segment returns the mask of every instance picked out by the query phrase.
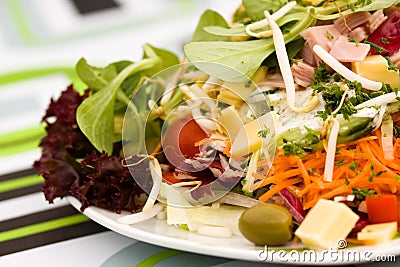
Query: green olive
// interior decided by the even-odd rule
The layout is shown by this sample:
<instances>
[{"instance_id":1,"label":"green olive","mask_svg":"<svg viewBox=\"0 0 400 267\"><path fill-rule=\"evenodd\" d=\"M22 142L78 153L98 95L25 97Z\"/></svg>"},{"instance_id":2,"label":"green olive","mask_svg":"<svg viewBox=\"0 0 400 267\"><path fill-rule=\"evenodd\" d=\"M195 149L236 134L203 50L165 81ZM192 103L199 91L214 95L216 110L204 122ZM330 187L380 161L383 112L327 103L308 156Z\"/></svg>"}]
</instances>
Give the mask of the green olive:
<instances>
[{"instance_id":1,"label":"green olive","mask_svg":"<svg viewBox=\"0 0 400 267\"><path fill-rule=\"evenodd\" d=\"M239 220L239 228L244 237L255 244L260 245L278 246L283 245L292 238L292 217L288 210L280 206L273 204L264 204L255 206L248 209L243 212Z\"/></svg>"}]
</instances>

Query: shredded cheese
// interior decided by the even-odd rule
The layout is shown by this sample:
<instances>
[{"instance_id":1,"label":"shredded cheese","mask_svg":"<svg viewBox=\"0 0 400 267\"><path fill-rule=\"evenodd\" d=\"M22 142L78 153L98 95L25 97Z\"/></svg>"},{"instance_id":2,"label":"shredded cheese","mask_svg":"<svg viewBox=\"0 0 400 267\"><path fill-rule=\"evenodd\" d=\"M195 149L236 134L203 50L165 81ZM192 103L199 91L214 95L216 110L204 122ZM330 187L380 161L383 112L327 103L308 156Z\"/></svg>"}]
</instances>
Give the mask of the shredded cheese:
<instances>
[{"instance_id":1,"label":"shredded cheese","mask_svg":"<svg viewBox=\"0 0 400 267\"><path fill-rule=\"evenodd\" d=\"M319 45L314 45L313 50L324 62L341 75L348 80L352 82L356 81L360 82L363 87L364 88L369 90L376 91L380 90L382 87L382 83L380 82L373 81L365 78L355 73L342 64L336 59L331 55L323 48Z\"/></svg>"},{"instance_id":2,"label":"shredded cheese","mask_svg":"<svg viewBox=\"0 0 400 267\"><path fill-rule=\"evenodd\" d=\"M150 170L153 182L153 186L151 190L148 198L142 210L142 212L147 213L149 213L154 205L157 198L159 194L162 182L162 170L160 165L155 157L151 156L149 156L150 161L149 166L150 164Z\"/></svg>"},{"instance_id":3,"label":"shredded cheese","mask_svg":"<svg viewBox=\"0 0 400 267\"><path fill-rule=\"evenodd\" d=\"M387 114L387 115L384 116L381 127L381 133L382 147L384 158L385 160L389 161L393 161L394 159L394 155L393 134L393 121L391 116Z\"/></svg>"},{"instance_id":4,"label":"shredded cheese","mask_svg":"<svg viewBox=\"0 0 400 267\"><path fill-rule=\"evenodd\" d=\"M364 102L354 107L357 109L363 108L365 107L369 107L377 105L379 106L391 103L398 102L399 100L397 99L400 95L396 92L397 93L393 92L392 93L388 93L371 99Z\"/></svg>"},{"instance_id":5,"label":"shredded cheese","mask_svg":"<svg viewBox=\"0 0 400 267\"><path fill-rule=\"evenodd\" d=\"M340 127L339 121L332 117L331 117L330 121L332 124L329 135L328 146L328 148L326 154L325 166L324 171L324 181L328 181L331 182L332 180L335 157L337 140L337 139Z\"/></svg>"},{"instance_id":6,"label":"shredded cheese","mask_svg":"<svg viewBox=\"0 0 400 267\"><path fill-rule=\"evenodd\" d=\"M273 39L278 61L286 89L287 97L287 102L290 109L295 112L300 113L304 113L309 112L316 107L319 103L319 99L317 95L312 96L307 104L302 108L297 108L295 105L295 85L289 61L288 55L286 50L284 38L281 30L272 17L268 11L264 11L264 13L272 30L273 34Z\"/></svg>"},{"instance_id":7,"label":"shredded cheese","mask_svg":"<svg viewBox=\"0 0 400 267\"><path fill-rule=\"evenodd\" d=\"M136 223L147 220L157 215L162 211L165 209L161 203L157 203L147 212L141 212L124 216L117 219L117 222L123 224L127 224L127 225Z\"/></svg>"}]
</instances>

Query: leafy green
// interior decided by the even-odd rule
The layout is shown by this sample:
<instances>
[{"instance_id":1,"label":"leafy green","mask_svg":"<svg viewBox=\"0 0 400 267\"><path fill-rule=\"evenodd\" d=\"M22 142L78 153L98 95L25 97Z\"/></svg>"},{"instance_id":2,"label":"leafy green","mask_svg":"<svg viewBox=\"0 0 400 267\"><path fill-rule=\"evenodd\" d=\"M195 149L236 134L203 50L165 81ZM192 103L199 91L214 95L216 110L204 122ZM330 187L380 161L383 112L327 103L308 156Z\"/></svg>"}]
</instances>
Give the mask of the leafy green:
<instances>
[{"instance_id":1,"label":"leafy green","mask_svg":"<svg viewBox=\"0 0 400 267\"><path fill-rule=\"evenodd\" d=\"M289 2L286 0L243 0L242 2L244 7L247 14L253 18L256 19L264 18L264 10L269 10L271 14L275 12L283 6Z\"/></svg>"},{"instance_id":2,"label":"leafy green","mask_svg":"<svg viewBox=\"0 0 400 267\"><path fill-rule=\"evenodd\" d=\"M247 32L246 34L245 26L242 26L230 28L218 26L206 26L208 27L204 27L204 31L205 31L210 34L218 36L237 37L241 37L248 36Z\"/></svg>"},{"instance_id":3,"label":"leafy green","mask_svg":"<svg viewBox=\"0 0 400 267\"><path fill-rule=\"evenodd\" d=\"M300 38L286 44L286 48L288 55L289 59L292 59L302 48L304 44L304 39ZM269 67L273 67L278 66L278 62L276 54L276 52L273 53L265 59L264 64L265 65Z\"/></svg>"},{"instance_id":4,"label":"leafy green","mask_svg":"<svg viewBox=\"0 0 400 267\"><path fill-rule=\"evenodd\" d=\"M206 10L202 15L199 21L195 31L192 37L192 42L201 41L229 41L230 39L229 37L223 36L216 36L211 34L204 30L204 27L209 26L218 26L226 28L228 27L228 24L223 17L218 13L214 11L210 10Z\"/></svg>"},{"instance_id":5,"label":"leafy green","mask_svg":"<svg viewBox=\"0 0 400 267\"><path fill-rule=\"evenodd\" d=\"M373 11L387 8L395 4L399 0L376 0L372 1L356 0L338 0L336 1L331 1L319 7L309 7L310 13L316 18L322 20L330 20L334 19L353 13L358 12L369 11Z\"/></svg>"},{"instance_id":6,"label":"leafy green","mask_svg":"<svg viewBox=\"0 0 400 267\"><path fill-rule=\"evenodd\" d=\"M139 119L140 115L136 106L131 103L129 96L133 91L138 86L144 75L150 75L170 66L179 63L179 59L173 54L165 50L153 47L148 44L144 46L144 57L141 61L134 63L128 61L124 61L112 64L103 69L92 67L84 60L80 60L77 65L77 69L80 76L89 86L95 89L91 96L84 100L77 110L77 121L81 130L97 150L112 154L114 142L114 116L115 112L127 107L133 118ZM142 124L138 123L136 133L139 139L144 136L144 129L141 129ZM138 144L138 150L141 150L141 144ZM120 102L118 107L117 98ZM147 102L141 104L147 104Z\"/></svg>"},{"instance_id":7,"label":"leafy green","mask_svg":"<svg viewBox=\"0 0 400 267\"><path fill-rule=\"evenodd\" d=\"M144 71L145 75L149 77L150 77L159 72L169 67L179 64L180 62L179 58L173 53L169 51L152 46L148 44L144 46L144 52L143 59L149 58L153 58L157 57L159 59L159 63L154 66L151 68Z\"/></svg>"},{"instance_id":8,"label":"leafy green","mask_svg":"<svg viewBox=\"0 0 400 267\"><path fill-rule=\"evenodd\" d=\"M121 92L120 87L123 82L127 77L136 72L154 66L157 61L156 59L145 59L137 63L133 63L120 72L112 81L103 88L86 99L82 103L77 110L77 121L81 130L94 146L94 147L100 151L104 151L109 154L112 154L114 139L114 105L117 95L121 98L123 98L123 94L127 99L127 104L129 103L129 99Z\"/></svg>"},{"instance_id":9,"label":"leafy green","mask_svg":"<svg viewBox=\"0 0 400 267\"><path fill-rule=\"evenodd\" d=\"M238 37L249 36L246 32L246 26L239 26L231 28L219 26L206 26L208 27L204 27L204 30L209 33L214 35L221 36ZM283 31L285 26L286 27L292 28L291 23L295 22L299 20L299 13L295 13L291 14L288 14L280 18L276 21L278 25L278 26L283 27L282 29ZM263 31L270 28L266 27L258 30Z\"/></svg>"},{"instance_id":10,"label":"leafy green","mask_svg":"<svg viewBox=\"0 0 400 267\"><path fill-rule=\"evenodd\" d=\"M93 90L99 90L106 86L113 79L117 76L117 72L116 68L114 64L110 64L103 68L95 67L88 64L86 59L81 58L76 65L76 71L81 80L88 85L89 88Z\"/></svg>"},{"instance_id":11,"label":"leafy green","mask_svg":"<svg viewBox=\"0 0 400 267\"><path fill-rule=\"evenodd\" d=\"M266 58L275 51L273 40L271 37L264 39L254 40L239 42L225 42L221 41L207 42L192 42L184 46L185 55L196 67L205 72L226 81L235 82L242 82L253 75L264 60ZM297 38L301 31L315 23L315 19L306 13L290 14L292 18L296 17L296 23L292 25L290 31L284 34L284 38L286 43L290 42ZM218 63L238 71L244 75L238 75L237 72L233 72L224 67L220 70L216 69L213 65L202 63Z\"/></svg>"}]
</instances>

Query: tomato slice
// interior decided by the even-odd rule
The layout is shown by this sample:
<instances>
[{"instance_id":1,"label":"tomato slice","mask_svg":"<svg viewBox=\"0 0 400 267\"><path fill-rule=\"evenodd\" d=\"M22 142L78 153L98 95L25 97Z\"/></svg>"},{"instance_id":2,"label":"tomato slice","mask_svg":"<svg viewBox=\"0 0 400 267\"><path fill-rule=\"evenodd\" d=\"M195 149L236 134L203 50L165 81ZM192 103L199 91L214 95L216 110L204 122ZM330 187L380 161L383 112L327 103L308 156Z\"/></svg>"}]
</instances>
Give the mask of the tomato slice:
<instances>
[{"instance_id":1,"label":"tomato slice","mask_svg":"<svg viewBox=\"0 0 400 267\"><path fill-rule=\"evenodd\" d=\"M396 10L369 36L368 41L377 45L383 48L385 53L389 52L398 51L400 48L400 11ZM377 52L371 48L371 53L376 54Z\"/></svg>"},{"instance_id":2,"label":"tomato slice","mask_svg":"<svg viewBox=\"0 0 400 267\"><path fill-rule=\"evenodd\" d=\"M184 163L184 159L189 159L194 157L200 153L199 147L195 145L197 141L198 142L208 137L208 136L191 116L186 118L180 119L175 122L167 128L162 138L163 148L164 154L165 154L169 163L175 167L188 171L191 171L191 167Z\"/></svg>"},{"instance_id":3,"label":"tomato slice","mask_svg":"<svg viewBox=\"0 0 400 267\"><path fill-rule=\"evenodd\" d=\"M398 201L396 195L382 194L384 195L374 195L366 197L366 202L368 213L368 218L371 224L391 222L398 220Z\"/></svg>"},{"instance_id":4,"label":"tomato slice","mask_svg":"<svg viewBox=\"0 0 400 267\"><path fill-rule=\"evenodd\" d=\"M184 181L183 180L175 178L174 173L172 172L167 172L162 174L163 181L169 184L174 184L180 182Z\"/></svg>"}]
</instances>

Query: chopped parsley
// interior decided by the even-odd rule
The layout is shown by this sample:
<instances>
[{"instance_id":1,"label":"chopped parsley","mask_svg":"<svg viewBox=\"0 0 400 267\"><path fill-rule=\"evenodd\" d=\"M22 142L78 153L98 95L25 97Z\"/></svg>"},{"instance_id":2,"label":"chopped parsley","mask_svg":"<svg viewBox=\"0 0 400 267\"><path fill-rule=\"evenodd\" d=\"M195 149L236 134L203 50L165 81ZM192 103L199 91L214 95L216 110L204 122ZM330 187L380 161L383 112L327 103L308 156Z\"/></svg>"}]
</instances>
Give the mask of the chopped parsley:
<instances>
[{"instance_id":1,"label":"chopped parsley","mask_svg":"<svg viewBox=\"0 0 400 267\"><path fill-rule=\"evenodd\" d=\"M263 129L258 132L258 136L262 138L266 138L269 133L270 133L270 129L265 126L264 125L264 129Z\"/></svg>"},{"instance_id":2,"label":"chopped parsley","mask_svg":"<svg viewBox=\"0 0 400 267\"><path fill-rule=\"evenodd\" d=\"M371 189L365 188L361 189L357 188L352 188L352 193L354 194L356 199L360 200L364 200L367 196L371 196L371 195L375 194L375 191Z\"/></svg>"},{"instance_id":3,"label":"chopped parsley","mask_svg":"<svg viewBox=\"0 0 400 267\"><path fill-rule=\"evenodd\" d=\"M286 141L282 148L283 148L284 154L286 156L295 155L301 157L302 157L305 152L301 145L295 142L292 142L284 140L285 141Z\"/></svg>"},{"instance_id":4,"label":"chopped parsley","mask_svg":"<svg viewBox=\"0 0 400 267\"><path fill-rule=\"evenodd\" d=\"M354 161L352 161L348 167L349 169L355 172L356 172L356 171L359 166L358 162Z\"/></svg>"},{"instance_id":5,"label":"chopped parsley","mask_svg":"<svg viewBox=\"0 0 400 267\"><path fill-rule=\"evenodd\" d=\"M326 36L329 40L333 40L334 38L334 36L327 31L326 32Z\"/></svg>"},{"instance_id":6,"label":"chopped parsley","mask_svg":"<svg viewBox=\"0 0 400 267\"><path fill-rule=\"evenodd\" d=\"M384 37L381 37L381 43L384 44L389 44L388 40Z\"/></svg>"},{"instance_id":7,"label":"chopped parsley","mask_svg":"<svg viewBox=\"0 0 400 267\"><path fill-rule=\"evenodd\" d=\"M388 64L388 70L390 70L399 71L399 67L398 69L393 63L390 57L386 56L385 59L387 60Z\"/></svg>"},{"instance_id":8,"label":"chopped parsley","mask_svg":"<svg viewBox=\"0 0 400 267\"><path fill-rule=\"evenodd\" d=\"M373 49L379 53L382 53L384 49L380 46L368 41L364 41L364 43L369 44L371 47Z\"/></svg>"},{"instance_id":9,"label":"chopped parsley","mask_svg":"<svg viewBox=\"0 0 400 267\"><path fill-rule=\"evenodd\" d=\"M356 47L360 46L359 45L359 41L353 38L349 38L348 41L354 43L355 43Z\"/></svg>"},{"instance_id":10,"label":"chopped parsley","mask_svg":"<svg viewBox=\"0 0 400 267\"><path fill-rule=\"evenodd\" d=\"M345 161L343 160L338 160L333 164L336 166L343 166L345 163Z\"/></svg>"},{"instance_id":11,"label":"chopped parsley","mask_svg":"<svg viewBox=\"0 0 400 267\"><path fill-rule=\"evenodd\" d=\"M393 134L396 138L400 138L400 127L396 126L393 126Z\"/></svg>"}]
</instances>

